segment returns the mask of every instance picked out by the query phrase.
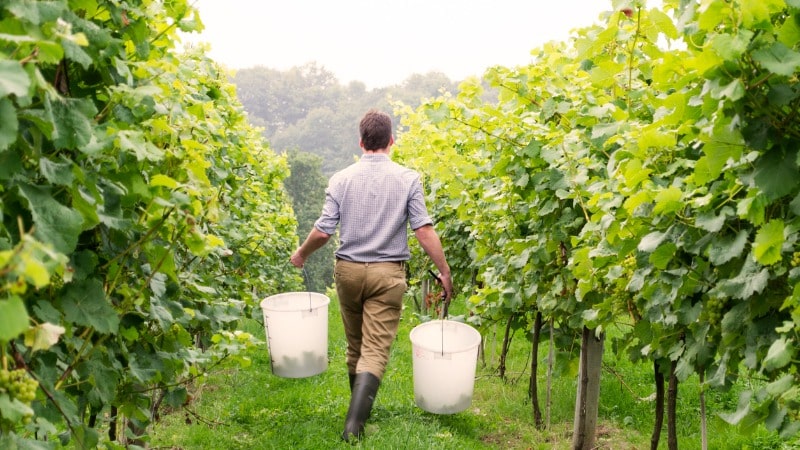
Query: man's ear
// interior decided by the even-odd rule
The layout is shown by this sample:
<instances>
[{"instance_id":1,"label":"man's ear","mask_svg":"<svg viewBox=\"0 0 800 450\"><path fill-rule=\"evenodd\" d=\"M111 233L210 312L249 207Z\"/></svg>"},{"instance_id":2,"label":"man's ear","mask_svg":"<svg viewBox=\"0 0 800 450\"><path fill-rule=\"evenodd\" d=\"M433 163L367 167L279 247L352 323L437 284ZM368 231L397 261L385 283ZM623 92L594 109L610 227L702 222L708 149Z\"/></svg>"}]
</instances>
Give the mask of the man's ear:
<instances>
[{"instance_id":1,"label":"man's ear","mask_svg":"<svg viewBox=\"0 0 800 450\"><path fill-rule=\"evenodd\" d=\"M359 139L359 147L363 149L364 149L364 147L363 140L361 139Z\"/></svg>"}]
</instances>

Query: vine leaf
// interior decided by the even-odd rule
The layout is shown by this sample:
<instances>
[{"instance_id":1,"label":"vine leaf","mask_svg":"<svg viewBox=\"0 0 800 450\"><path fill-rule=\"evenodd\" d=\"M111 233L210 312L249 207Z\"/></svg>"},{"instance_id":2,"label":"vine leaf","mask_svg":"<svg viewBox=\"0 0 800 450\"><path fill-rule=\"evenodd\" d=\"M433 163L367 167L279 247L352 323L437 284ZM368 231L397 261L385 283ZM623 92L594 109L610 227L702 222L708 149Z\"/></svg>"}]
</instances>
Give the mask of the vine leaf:
<instances>
[{"instance_id":1,"label":"vine leaf","mask_svg":"<svg viewBox=\"0 0 800 450\"><path fill-rule=\"evenodd\" d=\"M769 279L769 271L765 268L760 271L756 271L758 267L755 261L750 258L748 258L739 274L735 277L730 279L720 281L718 285L712 292L718 289L726 295L732 298L745 299L763 291L766 286ZM746 319L743 316L742 320Z\"/></svg>"},{"instance_id":2,"label":"vine leaf","mask_svg":"<svg viewBox=\"0 0 800 450\"><path fill-rule=\"evenodd\" d=\"M796 162L797 152L786 154L779 149L769 152L759 159L756 165L754 176L755 183L764 193L771 200L777 199L794 191L800 180L798 177L798 168Z\"/></svg>"},{"instance_id":3,"label":"vine leaf","mask_svg":"<svg viewBox=\"0 0 800 450\"><path fill-rule=\"evenodd\" d=\"M642 238L638 246L638 249L643 252L649 253L654 251L664 240L667 236L667 234L659 231L655 231L648 234Z\"/></svg>"},{"instance_id":4,"label":"vine leaf","mask_svg":"<svg viewBox=\"0 0 800 450\"><path fill-rule=\"evenodd\" d=\"M76 249L78 237L82 230L83 217L80 213L57 202L52 196L48 188L26 184L21 184L19 189L23 197L27 199L35 226L34 234L39 240L51 244L58 251L64 254L69 254Z\"/></svg>"},{"instance_id":5,"label":"vine leaf","mask_svg":"<svg viewBox=\"0 0 800 450\"><path fill-rule=\"evenodd\" d=\"M792 360L792 354L791 347L785 338L781 337L772 343L763 362L763 368L766 370L771 371L779 369L787 365Z\"/></svg>"},{"instance_id":6,"label":"vine leaf","mask_svg":"<svg viewBox=\"0 0 800 450\"><path fill-rule=\"evenodd\" d=\"M7 342L13 339L25 331L28 327L29 321L29 317L23 303L22 299L15 295L13 295L6 300L0 300L0 342ZM4 408L0 408L4 411Z\"/></svg>"},{"instance_id":7,"label":"vine leaf","mask_svg":"<svg viewBox=\"0 0 800 450\"><path fill-rule=\"evenodd\" d=\"M654 213L667 214L680 210L684 205L682 201L682 191L677 187L671 186L657 193L655 198L656 204L655 202Z\"/></svg>"},{"instance_id":8,"label":"vine leaf","mask_svg":"<svg viewBox=\"0 0 800 450\"><path fill-rule=\"evenodd\" d=\"M4 419L14 422L22 420L24 416L29 416L33 414L33 410L27 405L15 398L10 399L8 394L4 393L0 393L0 408L3 412Z\"/></svg>"},{"instance_id":9,"label":"vine leaf","mask_svg":"<svg viewBox=\"0 0 800 450\"><path fill-rule=\"evenodd\" d=\"M753 60L759 63L769 71L776 74L786 76L792 76L797 69L800 68L800 53L793 51L780 42L775 42L769 47L760 49L752 53Z\"/></svg>"},{"instance_id":10,"label":"vine leaf","mask_svg":"<svg viewBox=\"0 0 800 450\"><path fill-rule=\"evenodd\" d=\"M17 140L18 121L13 103L8 98L0 98L0 152L6 149Z\"/></svg>"},{"instance_id":11,"label":"vine leaf","mask_svg":"<svg viewBox=\"0 0 800 450\"><path fill-rule=\"evenodd\" d=\"M57 162L52 161L46 158L41 158L39 161L40 172L47 180L54 184L65 186L71 186L75 178L72 172L73 163L69 161Z\"/></svg>"},{"instance_id":12,"label":"vine leaf","mask_svg":"<svg viewBox=\"0 0 800 450\"><path fill-rule=\"evenodd\" d=\"M0 97L5 97L11 94L20 97L25 97L30 86L30 78L19 62L14 60L0 61Z\"/></svg>"},{"instance_id":13,"label":"vine leaf","mask_svg":"<svg viewBox=\"0 0 800 450\"><path fill-rule=\"evenodd\" d=\"M781 260L781 250L784 240L784 221L777 219L771 221L762 227L757 233L753 248L753 253L757 261L764 265L771 265Z\"/></svg>"},{"instance_id":14,"label":"vine leaf","mask_svg":"<svg viewBox=\"0 0 800 450\"><path fill-rule=\"evenodd\" d=\"M745 230L741 230L733 237L719 236L715 237L709 250L709 259L711 263L717 266L724 264L734 258L739 257L744 249L748 239L748 232Z\"/></svg>"},{"instance_id":15,"label":"vine leaf","mask_svg":"<svg viewBox=\"0 0 800 450\"><path fill-rule=\"evenodd\" d=\"M84 99L68 99L62 98L52 101L48 98L45 103L47 112L52 115L53 124L55 125L55 135L54 143L57 148L62 149L71 149L83 147L90 142L92 135L92 123L91 118L98 112L90 100Z\"/></svg>"},{"instance_id":16,"label":"vine leaf","mask_svg":"<svg viewBox=\"0 0 800 450\"><path fill-rule=\"evenodd\" d=\"M695 178L698 184L705 184L718 177L729 160L737 161L741 156L744 146L744 140L738 131L731 132L722 125L714 130L713 135L704 139L704 145L703 150L705 155L698 160L695 167Z\"/></svg>"},{"instance_id":17,"label":"vine leaf","mask_svg":"<svg viewBox=\"0 0 800 450\"><path fill-rule=\"evenodd\" d=\"M96 279L89 279L68 285L64 292L62 299L62 306L66 319L79 325L88 326L102 333L116 333L119 326L119 318L116 312L106 297L101 282Z\"/></svg>"}]
</instances>

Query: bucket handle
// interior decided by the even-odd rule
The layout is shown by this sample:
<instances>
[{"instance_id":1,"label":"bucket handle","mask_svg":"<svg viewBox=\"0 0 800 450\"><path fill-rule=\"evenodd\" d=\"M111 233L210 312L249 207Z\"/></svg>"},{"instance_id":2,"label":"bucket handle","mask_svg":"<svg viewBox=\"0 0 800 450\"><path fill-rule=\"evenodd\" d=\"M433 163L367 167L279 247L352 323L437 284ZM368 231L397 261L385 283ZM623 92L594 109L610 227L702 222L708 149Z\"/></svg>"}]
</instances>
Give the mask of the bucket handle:
<instances>
[{"instance_id":1,"label":"bucket handle","mask_svg":"<svg viewBox=\"0 0 800 450\"><path fill-rule=\"evenodd\" d=\"M309 297L309 311L310 313L313 309L312 298L311 290L310 292L309 285L309 278L304 264L302 268L302 269L305 287Z\"/></svg>"},{"instance_id":2,"label":"bucket handle","mask_svg":"<svg viewBox=\"0 0 800 450\"><path fill-rule=\"evenodd\" d=\"M444 356L444 322L446 319L448 314L449 302L446 298L447 293L443 290L441 297L441 300L444 306L443 305L441 316L441 356ZM433 278L441 285L443 286L442 282L439 276L430 269L428 271Z\"/></svg>"}]
</instances>

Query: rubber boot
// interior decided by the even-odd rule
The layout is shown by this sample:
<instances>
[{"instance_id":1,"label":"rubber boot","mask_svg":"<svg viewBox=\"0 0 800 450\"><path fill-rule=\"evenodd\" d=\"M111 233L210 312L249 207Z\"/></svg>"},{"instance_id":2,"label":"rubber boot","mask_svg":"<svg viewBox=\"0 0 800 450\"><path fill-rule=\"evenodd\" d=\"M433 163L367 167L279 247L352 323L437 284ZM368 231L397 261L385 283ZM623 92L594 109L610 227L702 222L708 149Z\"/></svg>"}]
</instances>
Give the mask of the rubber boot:
<instances>
[{"instance_id":1,"label":"rubber boot","mask_svg":"<svg viewBox=\"0 0 800 450\"><path fill-rule=\"evenodd\" d=\"M350 373L348 373L349 379L349 385L351 393L352 394L353 389L354 385L355 377L356 379L356 374Z\"/></svg>"},{"instance_id":2,"label":"rubber boot","mask_svg":"<svg viewBox=\"0 0 800 450\"><path fill-rule=\"evenodd\" d=\"M342 435L342 439L347 442L360 440L363 434L366 420L369 416L381 381L374 374L367 372L362 372L355 375L354 383L348 412L346 417L344 430Z\"/></svg>"}]
</instances>

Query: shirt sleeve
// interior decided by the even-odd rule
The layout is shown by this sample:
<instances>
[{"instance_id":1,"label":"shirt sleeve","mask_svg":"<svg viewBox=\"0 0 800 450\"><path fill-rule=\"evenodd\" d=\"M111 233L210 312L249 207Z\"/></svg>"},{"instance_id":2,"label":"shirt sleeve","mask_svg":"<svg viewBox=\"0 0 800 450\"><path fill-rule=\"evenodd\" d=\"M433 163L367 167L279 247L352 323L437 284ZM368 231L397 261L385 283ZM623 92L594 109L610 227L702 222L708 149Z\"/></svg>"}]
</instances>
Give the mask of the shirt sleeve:
<instances>
[{"instance_id":1,"label":"shirt sleeve","mask_svg":"<svg viewBox=\"0 0 800 450\"><path fill-rule=\"evenodd\" d=\"M330 235L334 234L339 223L340 217L339 208L339 204L332 194L331 186L329 185L325 192L326 196L321 215L314 224L315 228L324 233Z\"/></svg>"},{"instance_id":2,"label":"shirt sleeve","mask_svg":"<svg viewBox=\"0 0 800 450\"><path fill-rule=\"evenodd\" d=\"M412 230L415 230L426 225L432 225L433 221L429 215L426 207L424 195L421 183L419 177L417 176L412 183L408 203L409 224Z\"/></svg>"}]
</instances>

